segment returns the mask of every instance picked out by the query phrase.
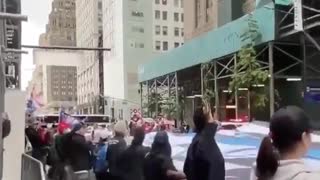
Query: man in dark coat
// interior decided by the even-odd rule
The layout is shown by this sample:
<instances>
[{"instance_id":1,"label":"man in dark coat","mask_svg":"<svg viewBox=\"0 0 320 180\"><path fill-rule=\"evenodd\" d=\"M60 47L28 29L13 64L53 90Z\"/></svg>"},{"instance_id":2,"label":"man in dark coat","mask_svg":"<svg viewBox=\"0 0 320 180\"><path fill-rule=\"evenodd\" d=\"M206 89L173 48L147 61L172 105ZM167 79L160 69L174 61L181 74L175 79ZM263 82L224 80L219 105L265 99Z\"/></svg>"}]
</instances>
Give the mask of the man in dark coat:
<instances>
[{"instance_id":1,"label":"man in dark coat","mask_svg":"<svg viewBox=\"0 0 320 180\"><path fill-rule=\"evenodd\" d=\"M114 127L115 135L108 143L108 147L106 159L107 162L109 167L109 179L112 180L119 180L121 176L121 172L119 169L119 164L117 163L124 163L119 161L120 156L125 150L127 146L125 139L124 139L127 134L127 126L125 121L118 121Z\"/></svg>"},{"instance_id":2,"label":"man in dark coat","mask_svg":"<svg viewBox=\"0 0 320 180\"><path fill-rule=\"evenodd\" d=\"M84 136L84 130L85 132L84 125L82 124L76 124L73 128L73 129L70 133L63 136L61 140L62 142L62 149L64 157L62 157L67 163L71 165L71 166L75 172L77 171L90 170L92 165L92 147L86 140Z\"/></svg>"},{"instance_id":3,"label":"man in dark coat","mask_svg":"<svg viewBox=\"0 0 320 180\"><path fill-rule=\"evenodd\" d=\"M142 146L145 137L145 133L143 128L142 127L138 127L133 129L133 133L134 137L131 146L124 151L120 156L119 160L118 167L121 172L121 180L143 180L144 178L143 169L143 165L144 159L146 155L150 150L150 148Z\"/></svg>"},{"instance_id":4,"label":"man in dark coat","mask_svg":"<svg viewBox=\"0 0 320 180\"><path fill-rule=\"evenodd\" d=\"M186 175L188 180L225 180L225 164L223 156L214 138L218 127L218 123L214 119L210 110L209 106L205 106L207 107L197 109L195 113L193 118L196 130L196 134L192 141L187 153L187 157L184 166L184 172Z\"/></svg>"}]
</instances>

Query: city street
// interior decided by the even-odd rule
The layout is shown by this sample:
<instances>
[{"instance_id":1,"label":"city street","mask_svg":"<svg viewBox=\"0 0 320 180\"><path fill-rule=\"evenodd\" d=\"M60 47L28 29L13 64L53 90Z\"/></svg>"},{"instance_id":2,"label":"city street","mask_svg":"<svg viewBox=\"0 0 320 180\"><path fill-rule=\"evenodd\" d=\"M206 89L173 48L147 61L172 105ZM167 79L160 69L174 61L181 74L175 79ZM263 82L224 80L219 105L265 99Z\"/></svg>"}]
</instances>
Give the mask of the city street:
<instances>
[{"instance_id":1,"label":"city street","mask_svg":"<svg viewBox=\"0 0 320 180\"><path fill-rule=\"evenodd\" d=\"M244 180L249 179L250 175L251 168L257 156L257 152L262 138L268 133L268 128L263 125L259 124L246 124L236 130L220 130L216 136L216 139L223 154L226 162L226 180L232 180L230 179L240 180ZM186 155L187 149L192 139L193 134L179 135L181 134L170 134L170 141L172 148L172 155L176 166L179 170L183 170L183 166ZM305 159L307 164L313 169L320 169L320 136L316 135L313 135L313 139L314 143L312 148L309 152ZM150 145L153 139L154 133L152 133L147 135L145 142L146 145Z\"/></svg>"}]
</instances>

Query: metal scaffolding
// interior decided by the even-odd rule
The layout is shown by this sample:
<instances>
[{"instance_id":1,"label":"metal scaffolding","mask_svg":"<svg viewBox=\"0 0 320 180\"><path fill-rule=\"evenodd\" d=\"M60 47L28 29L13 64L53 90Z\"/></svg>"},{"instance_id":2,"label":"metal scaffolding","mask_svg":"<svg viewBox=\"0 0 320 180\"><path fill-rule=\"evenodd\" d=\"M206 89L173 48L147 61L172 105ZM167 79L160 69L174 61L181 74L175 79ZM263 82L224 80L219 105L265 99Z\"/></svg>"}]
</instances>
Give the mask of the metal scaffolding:
<instances>
[{"instance_id":1,"label":"metal scaffolding","mask_svg":"<svg viewBox=\"0 0 320 180\"><path fill-rule=\"evenodd\" d=\"M303 31L297 31L295 28L294 5L288 6L277 5L275 10L276 16L276 22L275 26L276 32L276 40L271 42L267 42L256 47L257 53L257 58L263 70L268 70L269 74L269 82L265 87L269 93L269 100L270 104L267 108L268 114L268 119L278 107L276 90L280 87L279 82L291 79L301 79L302 88L296 91L301 91L302 106L305 106L304 99L305 94L310 90L308 83L311 80L320 82L320 67L319 63L313 62L320 54L320 24L320 7L310 4L311 1L303 1L302 4L303 11L302 15L303 27ZM210 89L214 91L215 97L215 105L219 115L221 114L221 110L225 107L221 98L222 94L221 90L222 86L227 86L228 82L235 72L235 68L237 63L237 51L236 53L227 55L218 59L214 59L210 62L201 65L199 71L201 83L200 91L202 96L205 94L206 89ZM175 87L168 83L168 77L186 70L180 70L169 75L159 77L155 79L144 82L140 86L147 91L141 95L142 101L148 104L151 93L158 92L163 87ZM235 99L234 103L236 118L238 118L238 100L239 92L233 92ZM180 82L175 88L182 86L183 78L179 75L176 80Z\"/></svg>"},{"instance_id":2,"label":"metal scaffolding","mask_svg":"<svg viewBox=\"0 0 320 180\"><path fill-rule=\"evenodd\" d=\"M141 109L142 109L144 113L149 113L146 115L151 116L157 116L161 112L159 108L159 104L158 97L174 97L177 104L179 103L179 96L178 90L179 92L177 73L173 73L167 75L160 78L159 78L141 83L141 91L140 89L141 97ZM155 114L150 114L150 108L152 102L155 107L155 112L152 112ZM151 98L155 98L157 100L151 100Z\"/></svg>"}]
</instances>

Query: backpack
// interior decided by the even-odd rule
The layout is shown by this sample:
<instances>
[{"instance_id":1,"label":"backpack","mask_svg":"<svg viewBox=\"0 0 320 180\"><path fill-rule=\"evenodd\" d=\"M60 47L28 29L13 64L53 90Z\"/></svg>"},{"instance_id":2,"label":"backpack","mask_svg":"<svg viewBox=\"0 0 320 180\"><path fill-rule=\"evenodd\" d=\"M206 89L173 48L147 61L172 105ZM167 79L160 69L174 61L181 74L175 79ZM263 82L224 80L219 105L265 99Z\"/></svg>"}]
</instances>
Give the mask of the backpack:
<instances>
[{"instance_id":1,"label":"backpack","mask_svg":"<svg viewBox=\"0 0 320 180\"><path fill-rule=\"evenodd\" d=\"M104 172L106 172L108 168L107 155L108 146L106 144L101 146L98 149L98 151L94 165L94 169L95 173Z\"/></svg>"}]
</instances>

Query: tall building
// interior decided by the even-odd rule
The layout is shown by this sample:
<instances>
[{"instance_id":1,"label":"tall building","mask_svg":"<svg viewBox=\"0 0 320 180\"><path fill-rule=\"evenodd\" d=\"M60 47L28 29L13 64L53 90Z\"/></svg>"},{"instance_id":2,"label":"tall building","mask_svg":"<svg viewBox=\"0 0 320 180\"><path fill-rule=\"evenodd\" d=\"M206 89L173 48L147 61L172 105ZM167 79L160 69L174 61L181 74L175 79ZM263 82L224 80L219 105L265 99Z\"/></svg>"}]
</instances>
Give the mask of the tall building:
<instances>
[{"instance_id":1,"label":"tall building","mask_svg":"<svg viewBox=\"0 0 320 180\"><path fill-rule=\"evenodd\" d=\"M76 27L75 0L53 0L52 5L52 10L50 14L49 15L49 21L47 25L46 26L46 32L40 36L39 40L39 44L45 46L75 46L76 44Z\"/></svg>"},{"instance_id":2,"label":"tall building","mask_svg":"<svg viewBox=\"0 0 320 180\"><path fill-rule=\"evenodd\" d=\"M106 113L120 119L127 119L130 110L128 106L136 106L140 107L140 96L138 92L139 88L138 79L138 65L149 60L152 54L153 50L153 13L152 7L154 2L150 0L129 1L127 0L111 0L103 2L103 39L104 47L111 48L111 51L104 54L105 61L104 74L104 95L108 97L113 97L107 100L106 109Z\"/></svg>"},{"instance_id":3,"label":"tall building","mask_svg":"<svg viewBox=\"0 0 320 180\"><path fill-rule=\"evenodd\" d=\"M104 74L104 94L107 98L106 107L105 112L113 117L123 119L128 119L128 115L131 109L140 107L140 98L138 80L138 65L150 60L151 57L182 45L184 41L184 0L141 0L137 1L117 0L111 0L103 2L103 40L104 46L112 49L104 54L105 63Z\"/></svg>"},{"instance_id":4,"label":"tall building","mask_svg":"<svg viewBox=\"0 0 320 180\"><path fill-rule=\"evenodd\" d=\"M42 110L46 113L58 113L61 106L65 107L67 109L72 110L76 107L77 97L77 67L79 63L83 60L83 52L78 52L66 50L34 50L34 59L35 69L33 73L33 77L29 85L28 89L32 94L34 93L42 96L43 104L45 105Z\"/></svg>"},{"instance_id":5,"label":"tall building","mask_svg":"<svg viewBox=\"0 0 320 180\"><path fill-rule=\"evenodd\" d=\"M184 2L189 0L151 0L154 2L153 5L153 42L154 52L165 52L173 48L176 48L183 45L184 39L184 12L183 5L184 7Z\"/></svg>"},{"instance_id":6,"label":"tall building","mask_svg":"<svg viewBox=\"0 0 320 180\"><path fill-rule=\"evenodd\" d=\"M99 81L100 69L101 61L99 61L101 53L97 51L85 51L84 54L85 58L80 64L78 68L78 107L80 113L97 113L101 107L100 108L99 102L100 96L104 93L100 91L100 83L104 83ZM102 29L102 0L76 0L76 14L77 18L76 21L77 27L76 31L77 37L77 47L85 47L96 48L102 45L101 43Z\"/></svg>"},{"instance_id":7,"label":"tall building","mask_svg":"<svg viewBox=\"0 0 320 180\"><path fill-rule=\"evenodd\" d=\"M184 24L185 32L185 40L187 41L191 39L209 31L213 29L221 26L238 18L243 16L246 13L248 13L254 10L256 2L256 0L225 0L221 1L213 0L185 0L184 5L185 19L187 19Z\"/></svg>"}]
</instances>

